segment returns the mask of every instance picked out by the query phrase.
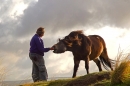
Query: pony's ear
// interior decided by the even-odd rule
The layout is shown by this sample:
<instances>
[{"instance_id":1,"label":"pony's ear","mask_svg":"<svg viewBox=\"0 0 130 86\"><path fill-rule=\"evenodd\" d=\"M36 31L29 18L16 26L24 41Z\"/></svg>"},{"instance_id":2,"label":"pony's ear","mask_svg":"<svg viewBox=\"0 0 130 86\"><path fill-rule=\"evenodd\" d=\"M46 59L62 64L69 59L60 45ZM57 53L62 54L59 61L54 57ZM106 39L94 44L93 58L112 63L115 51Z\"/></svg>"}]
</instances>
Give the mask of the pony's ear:
<instances>
[{"instance_id":1,"label":"pony's ear","mask_svg":"<svg viewBox=\"0 0 130 86\"><path fill-rule=\"evenodd\" d=\"M61 41L60 37L57 41L57 42Z\"/></svg>"}]
</instances>

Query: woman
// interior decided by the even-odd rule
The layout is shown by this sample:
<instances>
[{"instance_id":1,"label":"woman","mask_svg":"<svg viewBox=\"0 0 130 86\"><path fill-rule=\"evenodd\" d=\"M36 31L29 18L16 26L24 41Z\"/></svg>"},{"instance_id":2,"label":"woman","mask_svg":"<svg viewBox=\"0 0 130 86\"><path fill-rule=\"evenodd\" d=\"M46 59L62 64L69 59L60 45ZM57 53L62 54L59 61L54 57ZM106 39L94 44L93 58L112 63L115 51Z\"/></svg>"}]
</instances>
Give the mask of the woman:
<instances>
[{"instance_id":1,"label":"woman","mask_svg":"<svg viewBox=\"0 0 130 86\"><path fill-rule=\"evenodd\" d=\"M44 48L44 43L42 39L40 38L44 36L44 28L43 27L39 27L36 32L36 33L32 38L30 42L30 51L29 56L32 61L33 65L32 73L32 77L34 82L41 81L47 81L47 79L48 77L46 68L43 56L44 56L44 52L48 52L49 50L53 50L53 47L49 48Z\"/></svg>"}]
</instances>

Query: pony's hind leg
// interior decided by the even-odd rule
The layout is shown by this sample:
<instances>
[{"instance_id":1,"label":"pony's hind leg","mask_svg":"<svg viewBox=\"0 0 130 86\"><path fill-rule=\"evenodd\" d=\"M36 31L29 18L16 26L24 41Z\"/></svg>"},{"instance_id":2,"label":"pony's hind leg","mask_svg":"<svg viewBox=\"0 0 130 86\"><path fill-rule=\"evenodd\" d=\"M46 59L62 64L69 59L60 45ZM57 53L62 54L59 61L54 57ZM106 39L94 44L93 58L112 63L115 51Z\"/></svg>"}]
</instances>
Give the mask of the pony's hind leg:
<instances>
[{"instance_id":1,"label":"pony's hind leg","mask_svg":"<svg viewBox=\"0 0 130 86\"><path fill-rule=\"evenodd\" d=\"M100 59L103 64L104 67L104 62L106 66L107 66L112 70L113 70L111 61L110 60L107 53L107 49L105 48L99 57L100 57Z\"/></svg>"},{"instance_id":2,"label":"pony's hind leg","mask_svg":"<svg viewBox=\"0 0 130 86\"><path fill-rule=\"evenodd\" d=\"M93 60L96 64L98 67L99 71L102 71L101 63L99 59L97 58Z\"/></svg>"}]
</instances>

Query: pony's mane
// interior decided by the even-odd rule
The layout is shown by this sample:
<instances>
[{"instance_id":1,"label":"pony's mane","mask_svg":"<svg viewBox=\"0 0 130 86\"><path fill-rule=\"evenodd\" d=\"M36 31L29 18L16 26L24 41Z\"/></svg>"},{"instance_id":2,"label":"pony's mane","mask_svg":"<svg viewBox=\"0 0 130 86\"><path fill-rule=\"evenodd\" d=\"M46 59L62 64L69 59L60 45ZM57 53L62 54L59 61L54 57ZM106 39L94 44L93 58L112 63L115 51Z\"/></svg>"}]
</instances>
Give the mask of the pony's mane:
<instances>
[{"instance_id":1,"label":"pony's mane","mask_svg":"<svg viewBox=\"0 0 130 86\"><path fill-rule=\"evenodd\" d=\"M89 46L91 46L91 43L89 39L83 32L83 30L76 30L78 31L73 31L67 36L69 37L73 40L77 42L79 45L80 46L81 46L83 51L86 51L86 47Z\"/></svg>"},{"instance_id":2,"label":"pony's mane","mask_svg":"<svg viewBox=\"0 0 130 86\"><path fill-rule=\"evenodd\" d=\"M79 30L75 31L71 31L79 34L83 34L83 30Z\"/></svg>"},{"instance_id":3,"label":"pony's mane","mask_svg":"<svg viewBox=\"0 0 130 86\"><path fill-rule=\"evenodd\" d=\"M83 30L79 30L75 31L73 31L68 35L75 34L83 34Z\"/></svg>"}]
</instances>

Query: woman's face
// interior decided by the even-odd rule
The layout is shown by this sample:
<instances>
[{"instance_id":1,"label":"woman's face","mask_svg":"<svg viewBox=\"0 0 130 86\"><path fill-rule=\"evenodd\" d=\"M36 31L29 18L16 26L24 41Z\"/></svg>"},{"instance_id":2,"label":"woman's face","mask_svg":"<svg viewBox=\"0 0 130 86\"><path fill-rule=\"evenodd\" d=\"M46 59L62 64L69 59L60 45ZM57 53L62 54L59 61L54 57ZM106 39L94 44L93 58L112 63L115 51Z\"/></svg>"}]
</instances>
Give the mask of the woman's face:
<instances>
[{"instance_id":1,"label":"woman's face","mask_svg":"<svg viewBox=\"0 0 130 86\"><path fill-rule=\"evenodd\" d=\"M41 37L45 36L44 35L44 33L39 36Z\"/></svg>"}]
</instances>

